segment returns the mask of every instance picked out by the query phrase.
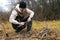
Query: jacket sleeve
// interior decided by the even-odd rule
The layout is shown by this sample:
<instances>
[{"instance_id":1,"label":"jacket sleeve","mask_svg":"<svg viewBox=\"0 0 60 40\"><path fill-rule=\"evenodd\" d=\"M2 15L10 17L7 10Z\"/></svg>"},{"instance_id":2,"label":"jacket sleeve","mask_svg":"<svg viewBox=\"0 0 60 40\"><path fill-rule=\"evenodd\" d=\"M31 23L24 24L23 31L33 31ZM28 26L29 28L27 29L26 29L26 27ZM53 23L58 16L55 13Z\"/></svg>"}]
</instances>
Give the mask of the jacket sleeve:
<instances>
[{"instance_id":1,"label":"jacket sleeve","mask_svg":"<svg viewBox=\"0 0 60 40\"><path fill-rule=\"evenodd\" d=\"M16 20L15 19L17 15L17 12L14 10L13 9L11 16L10 14L9 22L14 24L18 24L20 23Z\"/></svg>"},{"instance_id":2,"label":"jacket sleeve","mask_svg":"<svg viewBox=\"0 0 60 40\"><path fill-rule=\"evenodd\" d=\"M27 8L26 9L27 13L31 14L30 15L29 18L32 18L34 16L34 12L31 10Z\"/></svg>"}]
</instances>

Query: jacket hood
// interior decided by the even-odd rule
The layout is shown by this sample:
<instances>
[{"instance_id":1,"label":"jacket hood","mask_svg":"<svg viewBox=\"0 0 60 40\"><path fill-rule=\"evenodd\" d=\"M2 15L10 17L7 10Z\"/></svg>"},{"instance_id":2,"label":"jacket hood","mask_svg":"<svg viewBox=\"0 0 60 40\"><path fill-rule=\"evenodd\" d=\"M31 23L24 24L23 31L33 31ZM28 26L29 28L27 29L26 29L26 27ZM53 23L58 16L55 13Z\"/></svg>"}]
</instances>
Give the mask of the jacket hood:
<instances>
[{"instance_id":1,"label":"jacket hood","mask_svg":"<svg viewBox=\"0 0 60 40\"><path fill-rule=\"evenodd\" d=\"M19 4L17 4L15 8L19 10Z\"/></svg>"}]
</instances>

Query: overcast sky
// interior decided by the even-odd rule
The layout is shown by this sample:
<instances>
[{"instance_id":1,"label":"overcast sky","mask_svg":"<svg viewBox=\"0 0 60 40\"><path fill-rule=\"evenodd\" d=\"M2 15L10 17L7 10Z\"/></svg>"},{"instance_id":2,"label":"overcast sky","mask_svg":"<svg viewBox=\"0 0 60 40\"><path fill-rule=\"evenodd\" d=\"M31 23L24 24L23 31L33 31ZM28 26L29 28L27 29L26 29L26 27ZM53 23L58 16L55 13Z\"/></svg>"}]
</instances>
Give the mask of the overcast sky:
<instances>
[{"instance_id":1,"label":"overcast sky","mask_svg":"<svg viewBox=\"0 0 60 40\"><path fill-rule=\"evenodd\" d=\"M11 3L15 3L19 1L15 0L0 0L0 11L5 12L12 10L11 9L13 4Z\"/></svg>"}]
</instances>

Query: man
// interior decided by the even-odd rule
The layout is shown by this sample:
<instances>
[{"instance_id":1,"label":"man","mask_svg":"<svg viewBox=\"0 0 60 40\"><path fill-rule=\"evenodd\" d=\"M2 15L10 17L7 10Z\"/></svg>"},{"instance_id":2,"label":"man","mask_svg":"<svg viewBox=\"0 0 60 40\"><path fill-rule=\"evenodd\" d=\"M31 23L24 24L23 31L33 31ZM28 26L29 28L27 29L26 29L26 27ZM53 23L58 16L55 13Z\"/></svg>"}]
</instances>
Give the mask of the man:
<instances>
[{"instance_id":1,"label":"man","mask_svg":"<svg viewBox=\"0 0 60 40\"><path fill-rule=\"evenodd\" d=\"M26 27L26 22L27 24L27 32L31 30L32 24L32 19L34 15L34 12L26 7L26 3L25 2L21 2L18 4L17 5L15 8L16 9L13 9L12 13L9 19L10 20L8 21L12 23L12 27L17 31L15 32L19 32ZM30 15L27 15L28 14Z\"/></svg>"}]
</instances>

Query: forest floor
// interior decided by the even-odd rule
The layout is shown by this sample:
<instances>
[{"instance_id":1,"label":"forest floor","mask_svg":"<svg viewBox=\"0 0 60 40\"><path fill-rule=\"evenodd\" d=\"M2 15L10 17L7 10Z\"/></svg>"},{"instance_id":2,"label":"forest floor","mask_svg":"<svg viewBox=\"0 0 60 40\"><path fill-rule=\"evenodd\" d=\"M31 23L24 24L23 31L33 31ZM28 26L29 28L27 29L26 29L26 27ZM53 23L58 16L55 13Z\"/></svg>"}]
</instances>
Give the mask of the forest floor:
<instances>
[{"instance_id":1,"label":"forest floor","mask_svg":"<svg viewBox=\"0 0 60 40\"><path fill-rule=\"evenodd\" d=\"M0 40L60 40L60 20L56 21L55 20L51 21L34 21L35 20L33 20L32 24L33 22L32 27L32 31L30 33L26 32L26 28L24 29L19 33L15 33L15 30L14 30L9 22L3 23L5 22L0 23ZM6 33L8 33L9 37L6 36Z\"/></svg>"}]
</instances>

